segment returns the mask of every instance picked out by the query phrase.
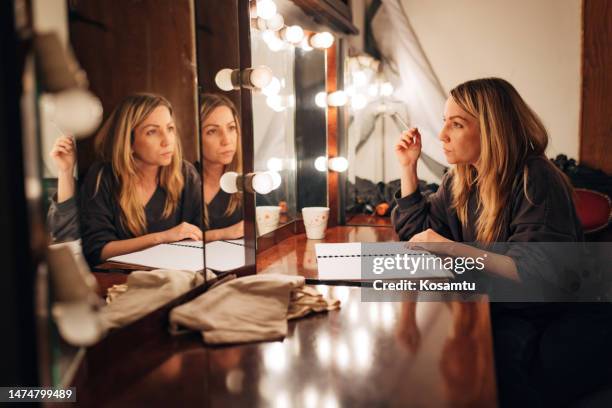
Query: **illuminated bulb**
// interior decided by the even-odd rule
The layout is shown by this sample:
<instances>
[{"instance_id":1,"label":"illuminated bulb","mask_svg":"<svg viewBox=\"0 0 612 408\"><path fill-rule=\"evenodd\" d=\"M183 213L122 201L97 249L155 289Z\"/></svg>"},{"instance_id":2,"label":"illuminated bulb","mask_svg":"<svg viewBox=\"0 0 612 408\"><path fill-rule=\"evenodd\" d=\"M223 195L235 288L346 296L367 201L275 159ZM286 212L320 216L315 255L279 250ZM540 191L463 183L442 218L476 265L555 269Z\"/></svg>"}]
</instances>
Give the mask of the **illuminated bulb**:
<instances>
[{"instance_id":1,"label":"illuminated bulb","mask_svg":"<svg viewBox=\"0 0 612 408\"><path fill-rule=\"evenodd\" d=\"M285 48L286 44L283 40L279 38L277 34L273 31L264 31L262 34L262 38L267 45L270 50L274 52L280 51Z\"/></svg>"},{"instance_id":2,"label":"illuminated bulb","mask_svg":"<svg viewBox=\"0 0 612 408\"><path fill-rule=\"evenodd\" d=\"M326 92L320 92L316 94L315 99L315 103L318 107L323 108L325 108L327 105L327 96Z\"/></svg>"},{"instance_id":3,"label":"illuminated bulb","mask_svg":"<svg viewBox=\"0 0 612 408\"><path fill-rule=\"evenodd\" d=\"M352 81L354 85L358 87L363 86L367 84L367 78L366 73L360 70L355 72L352 75Z\"/></svg>"},{"instance_id":4,"label":"illuminated bulb","mask_svg":"<svg viewBox=\"0 0 612 408\"><path fill-rule=\"evenodd\" d=\"M229 194L232 194L238 192L237 181L238 173L234 172L226 172L221 176L220 181L220 186L223 191Z\"/></svg>"},{"instance_id":5,"label":"illuminated bulb","mask_svg":"<svg viewBox=\"0 0 612 408\"><path fill-rule=\"evenodd\" d=\"M59 127L62 131L67 133L76 137L87 136L96 130L102 118L103 109L100 100L93 94L87 90L79 88L73 88L54 94L45 94L41 96L41 108L45 110L47 117Z\"/></svg>"},{"instance_id":6,"label":"illuminated bulb","mask_svg":"<svg viewBox=\"0 0 612 408\"><path fill-rule=\"evenodd\" d=\"M266 24L266 26L268 30L277 31L283 28L284 24L284 19L282 15L277 13L273 16L272 17L265 20Z\"/></svg>"},{"instance_id":7,"label":"illuminated bulb","mask_svg":"<svg viewBox=\"0 0 612 408\"><path fill-rule=\"evenodd\" d=\"M270 174L266 172L258 172L253 176L252 181L252 187L254 191L260 194L267 194L273 190L274 180Z\"/></svg>"},{"instance_id":8,"label":"illuminated bulb","mask_svg":"<svg viewBox=\"0 0 612 408\"><path fill-rule=\"evenodd\" d=\"M304 37L304 31L300 26L294 25L290 26L284 28L281 32L281 36L288 42L293 44L297 44L301 42Z\"/></svg>"},{"instance_id":9,"label":"illuminated bulb","mask_svg":"<svg viewBox=\"0 0 612 408\"><path fill-rule=\"evenodd\" d=\"M314 165L317 171L323 172L327 171L327 158L323 156L320 156L315 159Z\"/></svg>"},{"instance_id":10,"label":"illuminated bulb","mask_svg":"<svg viewBox=\"0 0 612 408\"><path fill-rule=\"evenodd\" d=\"M327 101L328 105L336 107L340 106L344 106L347 103L348 99L347 95L344 92L340 90L329 94L327 97Z\"/></svg>"},{"instance_id":11,"label":"illuminated bulb","mask_svg":"<svg viewBox=\"0 0 612 408\"><path fill-rule=\"evenodd\" d=\"M309 43L309 42L308 38L304 38L300 43L300 47L301 47L303 51L307 52L313 50L313 49Z\"/></svg>"},{"instance_id":12,"label":"illuminated bulb","mask_svg":"<svg viewBox=\"0 0 612 408\"><path fill-rule=\"evenodd\" d=\"M257 15L264 19L269 19L275 16L277 12L277 8L275 3L271 0L257 0Z\"/></svg>"},{"instance_id":13,"label":"illuminated bulb","mask_svg":"<svg viewBox=\"0 0 612 408\"><path fill-rule=\"evenodd\" d=\"M267 160L267 167L269 171L274 172L278 172L283 170L283 160L279 158L273 157Z\"/></svg>"},{"instance_id":14,"label":"illuminated bulb","mask_svg":"<svg viewBox=\"0 0 612 408\"><path fill-rule=\"evenodd\" d=\"M356 89L354 85L350 85L346 87L345 90L344 90L348 97L354 97L357 93Z\"/></svg>"},{"instance_id":15,"label":"illuminated bulb","mask_svg":"<svg viewBox=\"0 0 612 408\"><path fill-rule=\"evenodd\" d=\"M367 99L364 95L360 94L355 94L351 99L351 107L356 110L364 109L367 105Z\"/></svg>"},{"instance_id":16,"label":"illuminated bulb","mask_svg":"<svg viewBox=\"0 0 612 408\"><path fill-rule=\"evenodd\" d=\"M334 38L332 34L328 32L320 32L322 33L317 33L313 35L310 39L309 43L313 48L322 49L326 49L332 46L334 41Z\"/></svg>"},{"instance_id":17,"label":"illuminated bulb","mask_svg":"<svg viewBox=\"0 0 612 408\"><path fill-rule=\"evenodd\" d=\"M281 87L281 83L280 82L276 77L272 77L272 79L269 84L262 88L262 93L267 96L277 95L280 91Z\"/></svg>"},{"instance_id":18,"label":"illuminated bulb","mask_svg":"<svg viewBox=\"0 0 612 408\"><path fill-rule=\"evenodd\" d=\"M391 83L387 82L386 82L382 84L380 88L380 92L382 96L391 96L393 93L394 89Z\"/></svg>"},{"instance_id":19,"label":"illuminated bulb","mask_svg":"<svg viewBox=\"0 0 612 408\"><path fill-rule=\"evenodd\" d=\"M337 172L343 172L347 170L349 165L349 163L347 159L343 157L334 157L329 160L329 169L334 171Z\"/></svg>"},{"instance_id":20,"label":"illuminated bulb","mask_svg":"<svg viewBox=\"0 0 612 408\"><path fill-rule=\"evenodd\" d=\"M233 69L226 68L221 70L216 74L215 78L215 82L219 88L225 91L230 91L234 89L234 85L232 81L232 75Z\"/></svg>"},{"instance_id":21,"label":"illuminated bulb","mask_svg":"<svg viewBox=\"0 0 612 408\"><path fill-rule=\"evenodd\" d=\"M379 96L379 86L376 84L372 84L368 86L368 94L373 97L375 97Z\"/></svg>"},{"instance_id":22,"label":"illuminated bulb","mask_svg":"<svg viewBox=\"0 0 612 408\"><path fill-rule=\"evenodd\" d=\"M282 100L281 96L277 95L271 95L266 98L266 103L270 108L276 112L280 112L285 111L286 107L282 105Z\"/></svg>"},{"instance_id":23,"label":"illuminated bulb","mask_svg":"<svg viewBox=\"0 0 612 408\"><path fill-rule=\"evenodd\" d=\"M271 176L272 180L272 190L274 190L281 186L282 180L281 176L278 172L274 171L268 171L267 174L269 174Z\"/></svg>"},{"instance_id":24,"label":"illuminated bulb","mask_svg":"<svg viewBox=\"0 0 612 408\"><path fill-rule=\"evenodd\" d=\"M267 86L272 80L273 76L273 72L269 67L265 66L261 66L253 68L250 73L249 78L252 85L256 87L261 89Z\"/></svg>"}]
</instances>

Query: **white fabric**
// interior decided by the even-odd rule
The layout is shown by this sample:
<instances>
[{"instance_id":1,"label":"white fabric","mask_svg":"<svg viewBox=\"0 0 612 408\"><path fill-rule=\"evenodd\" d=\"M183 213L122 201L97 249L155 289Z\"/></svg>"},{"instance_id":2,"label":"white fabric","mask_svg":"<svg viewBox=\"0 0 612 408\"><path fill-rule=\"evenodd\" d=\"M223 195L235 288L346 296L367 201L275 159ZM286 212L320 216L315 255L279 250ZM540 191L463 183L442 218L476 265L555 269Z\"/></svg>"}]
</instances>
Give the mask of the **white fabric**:
<instances>
[{"instance_id":1,"label":"white fabric","mask_svg":"<svg viewBox=\"0 0 612 408\"><path fill-rule=\"evenodd\" d=\"M447 164L440 141L436 138L442 126L442 120L444 104L447 97L422 49L399 0L382 0L382 4L372 22L372 29L377 44L385 62L390 64L392 68L399 76L399 83L395 84L395 97L403 101L407 105L409 124L418 127L422 136L423 151L441 164Z\"/></svg>"},{"instance_id":2,"label":"white fabric","mask_svg":"<svg viewBox=\"0 0 612 408\"><path fill-rule=\"evenodd\" d=\"M155 310L205 281L201 273L178 270L154 270L152 271L135 271L128 276L126 284L113 286L109 291L107 300L109 304L101 308L100 313L102 324L106 329L123 326L136 320ZM215 277L209 270L209 278Z\"/></svg>"},{"instance_id":3,"label":"white fabric","mask_svg":"<svg viewBox=\"0 0 612 408\"><path fill-rule=\"evenodd\" d=\"M208 344L221 344L271 340L282 338L287 335L287 319L301 317L313 311L317 312L339 308L339 302L327 302L315 289L304 286L305 277L280 274L261 274L235 279L213 288L192 301L173 309L170 314L171 331L177 331L180 326L201 332L204 342Z\"/></svg>"}]
</instances>

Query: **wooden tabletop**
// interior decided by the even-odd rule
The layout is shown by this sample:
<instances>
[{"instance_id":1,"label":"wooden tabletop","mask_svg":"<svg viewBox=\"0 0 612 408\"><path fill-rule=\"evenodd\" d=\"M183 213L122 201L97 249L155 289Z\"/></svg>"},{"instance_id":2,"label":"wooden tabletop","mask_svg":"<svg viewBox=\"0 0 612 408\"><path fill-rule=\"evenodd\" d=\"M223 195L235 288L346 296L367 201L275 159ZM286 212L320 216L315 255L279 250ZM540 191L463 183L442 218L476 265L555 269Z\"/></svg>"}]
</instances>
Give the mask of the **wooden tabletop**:
<instances>
[{"instance_id":1,"label":"wooden tabletop","mask_svg":"<svg viewBox=\"0 0 612 408\"><path fill-rule=\"evenodd\" d=\"M496 406L496 389L488 302L484 296L473 302L431 302L412 300L401 302L362 302L360 288L344 286L316 286L324 295L341 300L341 310L311 316L290 322L288 336L282 341L218 347L205 346L197 332L174 338L162 329L155 338L132 336L114 356L102 346L89 359L76 392L83 406L129 406L133 405L164 406L318 406L487 407ZM309 274L308 260L314 248L304 235L296 235L258 255L258 271ZM366 227L338 227L327 230L325 242L371 242L393 240L393 229Z\"/></svg>"}]
</instances>

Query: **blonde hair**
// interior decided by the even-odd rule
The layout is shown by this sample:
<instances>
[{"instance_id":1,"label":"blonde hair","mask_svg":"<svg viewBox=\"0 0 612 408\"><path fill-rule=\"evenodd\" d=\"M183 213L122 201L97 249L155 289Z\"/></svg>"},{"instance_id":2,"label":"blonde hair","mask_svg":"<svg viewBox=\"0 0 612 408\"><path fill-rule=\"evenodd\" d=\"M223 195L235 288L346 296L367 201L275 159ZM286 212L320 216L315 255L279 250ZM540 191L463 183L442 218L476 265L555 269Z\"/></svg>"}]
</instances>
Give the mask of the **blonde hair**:
<instances>
[{"instance_id":1,"label":"blonde hair","mask_svg":"<svg viewBox=\"0 0 612 408\"><path fill-rule=\"evenodd\" d=\"M528 171L527 160L533 157L543 158L572 195L572 187L564 174L548 161L545 155L545 150L548 144L548 134L543 124L535 112L529 107L510 83L500 78L485 78L465 82L451 90L450 94L458 106L479 120L481 152L478 162L478 173L472 164L457 164L454 168L452 187L453 205L464 227L468 218L468 203L470 192L475 186L479 192L478 209L478 218L476 222L476 239L481 242L488 243L496 241L508 220L503 219L503 210L510 199L510 195L517 183L521 181L516 175L522 172L523 191L529 201L533 204L527 193Z\"/></svg>"},{"instance_id":2,"label":"blonde hair","mask_svg":"<svg viewBox=\"0 0 612 408\"><path fill-rule=\"evenodd\" d=\"M200 110L200 122L202 127L210 114L216 109L220 107L228 107L231 111L236 125L238 137L236 147L236 151L232 160L229 164L225 166L223 172L234 172L241 174L243 170L242 165L241 129L240 124L239 115L236 107L230 99L223 95L211 93L206 93L201 95ZM229 203L223 215L227 217L231 215L241 207L242 199L242 193L236 193L231 195ZM208 227L208 211L206 203L204 199L204 225ZM204 156L202 153L202 169L204 165Z\"/></svg>"},{"instance_id":3,"label":"blonde hair","mask_svg":"<svg viewBox=\"0 0 612 408\"><path fill-rule=\"evenodd\" d=\"M111 163L113 175L119 186L117 197L121 211L121 224L135 236L139 236L147 233L147 224L144 206L136 194L139 176L135 160L132 154L132 147L134 140L134 131L158 106L165 106L173 117L173 110L170 102L163 97L155 94L139 93L126 97L112 113L96 136L95 141L95 150L103 162ZM179 137L177 133L171 163L167 166L161 166L159 173L159 185L166 191L166 198L162 218L168 218L176 210L184 184L184 180L182 172L182 152ZM97 193L102 174L101 169L97 177L96 193Z\"/></svg>"}]
</instances>

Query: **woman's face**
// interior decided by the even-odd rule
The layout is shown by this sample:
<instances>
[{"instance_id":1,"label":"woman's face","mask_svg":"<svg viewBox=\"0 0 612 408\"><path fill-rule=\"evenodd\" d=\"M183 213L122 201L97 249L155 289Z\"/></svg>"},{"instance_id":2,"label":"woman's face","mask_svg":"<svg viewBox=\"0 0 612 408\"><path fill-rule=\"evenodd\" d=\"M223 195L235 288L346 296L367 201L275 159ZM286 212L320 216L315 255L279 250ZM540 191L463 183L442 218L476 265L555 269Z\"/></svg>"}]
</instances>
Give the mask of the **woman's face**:
<instances>
[{"instance_id":1,"label":"woman's face","mask_svg":"<svg viewBox=\"0 0 612 408\"><path fill-rule=\"evenodd\" d=\"M235 154L238 141L238 128L234 117L230 108L225 106L221 106L214 109L205 120L202 126L202 144L204 161L210 164L217 164L228 165L233 159Z\"/></svg>"},{"instance_id":2,"label":"woman's face","mask_svg":"<svg viewBox=\"0 0 612 408\"><path fill-rule=\"evenodd\" d=\"M134 129L134 140L132 146L132 150L135 158L148 165L166 166L170 164L172 160L175 148L176 138L176 132L174 120L168 108L164 106L158 106L145 119L139 126Z\"/></svg>"},{"instance_id":3,"label":"woman's face","mask_svg":"<svg viewBox=\"0 0 612 408\"><path fill-rule=\"evenodd\" d=\"M443 144L444 153L449 164L476 164L479 157L481 148L480 143L480 131L478 119L463 110L451 96L446 100L444 115L444 125L439 135L439 138Z\"/></svg>"}]
</instances>

